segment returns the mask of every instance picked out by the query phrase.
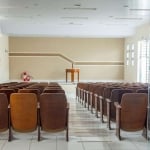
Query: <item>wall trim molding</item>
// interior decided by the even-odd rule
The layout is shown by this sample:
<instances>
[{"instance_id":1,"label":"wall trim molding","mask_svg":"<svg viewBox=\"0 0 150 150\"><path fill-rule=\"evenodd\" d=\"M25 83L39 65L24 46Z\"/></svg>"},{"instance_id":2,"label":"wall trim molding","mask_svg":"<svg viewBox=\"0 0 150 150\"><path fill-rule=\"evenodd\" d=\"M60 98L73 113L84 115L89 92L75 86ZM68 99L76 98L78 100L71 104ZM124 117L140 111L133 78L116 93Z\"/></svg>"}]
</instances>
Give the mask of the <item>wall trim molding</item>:
<instances>
[{"instance_id":1,"label":"wall trim molding","mask_svg":"<svg viewBox=\"0 0 150 150\"><path fill-rule=\"evenodd\" d=\"M114 61L104 61L106 62L98 61L74 61L64 55L63 55L59 53L24 53L14 52L10 52L9 55L9 57L45 57L52 56L56 56L60 57L69 62L73 65L107 65L111 66L109 65L120 66L124 66L124 62Z\"/></svg>"}]
</instances>

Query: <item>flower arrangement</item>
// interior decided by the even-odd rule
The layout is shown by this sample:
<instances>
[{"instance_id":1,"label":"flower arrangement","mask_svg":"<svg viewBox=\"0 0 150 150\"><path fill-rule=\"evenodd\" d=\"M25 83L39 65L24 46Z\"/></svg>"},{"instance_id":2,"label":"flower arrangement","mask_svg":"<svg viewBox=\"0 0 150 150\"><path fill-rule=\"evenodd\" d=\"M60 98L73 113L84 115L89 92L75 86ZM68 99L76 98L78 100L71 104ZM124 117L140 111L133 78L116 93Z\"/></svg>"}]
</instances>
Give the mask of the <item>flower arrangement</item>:
<instances>
[{"instance_id":1,"label":"flower arrangement","mask_svg":"<svg viewBox=\"0 0 150 150\"><path fill-rule=\"evenodd\" d=\"M21 75L21 79L24 81L30 81L31 77L28 73L24 71Z\"/></svg>"}]
</instances>

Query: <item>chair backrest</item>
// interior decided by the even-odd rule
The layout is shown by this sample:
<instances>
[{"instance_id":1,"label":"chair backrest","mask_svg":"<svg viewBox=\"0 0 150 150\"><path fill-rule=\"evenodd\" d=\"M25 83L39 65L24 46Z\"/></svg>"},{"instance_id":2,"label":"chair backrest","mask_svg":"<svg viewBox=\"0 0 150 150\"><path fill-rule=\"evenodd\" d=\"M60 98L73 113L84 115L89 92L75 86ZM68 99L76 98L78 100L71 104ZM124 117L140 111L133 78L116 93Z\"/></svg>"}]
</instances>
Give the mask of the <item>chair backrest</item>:
<instances>
[{"instance_id":1,"label":"chair backrest","mask_svg":"<svg viewBox=\"0 0 150 150\"><path fill-rule=\"evenodd\" d=\"M40 116L42 129L46 131L58 131L65 130L66 128L66 121L67 113L67 101L66 97L64 93L44 93L40 95Z\"/></svg>"},{"instance_id":2,"label":"chair backrest","mask_svg":"<svg viewBox=\"0 0 150 150\"><path fill-rule=\"evenodd\" d=\"M135 92L140 93L147 93L148 95L148 89L139 89Z\"/></svg>"},{"instance_id":3,"label":"chair backrest","mask_svg":"<svg viewBox=\"0 0 150 150\"><path fill-rule=\"evenodd\" d=\"M120 103L121 101L122 95L126 93L132 93L135 91L128 89L114 89L113 91L112 89L111 96L111 100L112 102L116 102Z\"/></svg>"},{"instance_id":4,"label":"chair backrest","mask_svg":"<svg viewBox=\"0 0 150 150\"><path fill-rule=\"evenodd\" d=\"M106 88L105 86L103 93L103 97L104 99L112 97L111 96L112 89L113 90L118 89L122 89L120 87L116 87L108 86ZM107 104L105 99L103 102L103 113L106 117L107 115Z\"/></svg>"},{"instance_id":5,"label":"chair backrest","mask_svg":"<svg viewBox=\"0 0 150 150\"><path fill-rule=\"evenodd\" d=\"M124 89L114 89L113 91L112 89L110 100L111 98L112 104L111 102L110 119L113 121L117 120L116 119L116 109L114 105L114 102L116 102L120 103L121 101L122 95L126 93L133 93L133 91L132 90Z\"/></svg>"},{"instance_id":6,"label":"chair backrest","mask_svg":"<svg viewBox=\"0 0 150 150\"><path fill-rule=\"evenodd\" d=\"M8 102L9 104L10 99L10 95L13 93L15 93L15 90L13 89L0 89L0 93L5 93L7 96Z\"/></svg>"},{"instance_id":7,"label":"chair backrest","mask_svg":"<svg viewBox=\"0 0 150 150\"><path fill-rule=\"evenodd\" d=\"M13 129L19 132L30 132L35 130L37 126L37 98L36 94L32 93L13 93L10 98L11 118L11 122Z\"/></svg>"},{"instance_id":8,"label":"chair backrest","mask_svg":"<svg viewBox=\"0 0 150 150\"><path fill-rule=\"evenodd\" d=\"M8 102L6 94L2 93L0 93L0 132L5 131L8 129Z\"/></svg>"},{"instance_id":9,"label":"chair backrest","mask_svg":"<svg viewBox=\"0 0 150 150\"><path fill-rule=\"evenodd\" d=\"M62 89L47 89L43 90L43 93L64 93L66 92Z\"/></svg>"},{"instance_id":10,"label":"chair backrest","mask_svg":"<svg viewBox=\"0 0 150 150\"><path fill-rule=\"evenodd\" d=\"M40 95L41 94L39 89L20 89L19 88L18 93L35 93L37 96L38 101L39 101Z\"/></svg>"},{"instance_id":11,"label":"chair backrest","mask_svg":"<svg viewBox=\"0 0 150 150\"><path fill-rule=\"evenodd\" d=\"M121 129L125 130L126 131L136 131L140 130L144 128L147 116L147 112L148 98L147 94L143 93L125 93L127 94L123 94L121 101Z\"/></svg>"}]
</instances>

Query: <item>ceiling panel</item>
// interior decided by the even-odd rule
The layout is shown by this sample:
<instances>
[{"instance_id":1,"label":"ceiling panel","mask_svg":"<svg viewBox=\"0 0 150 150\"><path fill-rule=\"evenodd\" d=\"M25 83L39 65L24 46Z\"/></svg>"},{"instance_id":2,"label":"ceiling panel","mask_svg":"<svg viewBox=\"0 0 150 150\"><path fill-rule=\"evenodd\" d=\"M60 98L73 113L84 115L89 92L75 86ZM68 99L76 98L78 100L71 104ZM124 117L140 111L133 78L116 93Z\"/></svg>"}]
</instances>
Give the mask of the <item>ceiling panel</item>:
<instances>
[{"instance_id":1,"label":"ceiling panel","mask_svg":"<svg viewBox=\"0 0 150 150\"><path fill-rule=\"evenodd\" d=\"M133 34L136 27L142 24L146 23L150 21L150 0L54 0L0 0L0 27L3 34L21 36L46 36L69 37L125 37Z\"/></svg>"}]
</instances>

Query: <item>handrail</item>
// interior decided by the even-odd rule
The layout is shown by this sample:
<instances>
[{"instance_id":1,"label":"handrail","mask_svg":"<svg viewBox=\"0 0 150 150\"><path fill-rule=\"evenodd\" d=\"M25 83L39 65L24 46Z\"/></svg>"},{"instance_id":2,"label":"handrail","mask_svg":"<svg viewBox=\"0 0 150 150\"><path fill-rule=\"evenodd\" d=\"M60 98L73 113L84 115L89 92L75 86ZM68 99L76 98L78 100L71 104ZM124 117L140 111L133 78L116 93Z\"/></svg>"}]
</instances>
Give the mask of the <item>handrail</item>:
<instances>
[{"instance_id":1,"label":"handrail","mask_svg":"<svg viewBox=\"0 0 150 150\"><path fill-rule=\"evenodd\" d=\"M40 56L44 57L49 56L56 56L60 57L69 62L73 64L71 65L119 65L123 66L124 64L124 62L118 61L102 61L104 62L100 61L74 61L64 55L63 55L59 53L26 53L22 52L24 53L14 52L10 52L9 55L10 57L14 56L12 57L26 56L24 57L36 56Z\"/></svg>"}]
</instances>

